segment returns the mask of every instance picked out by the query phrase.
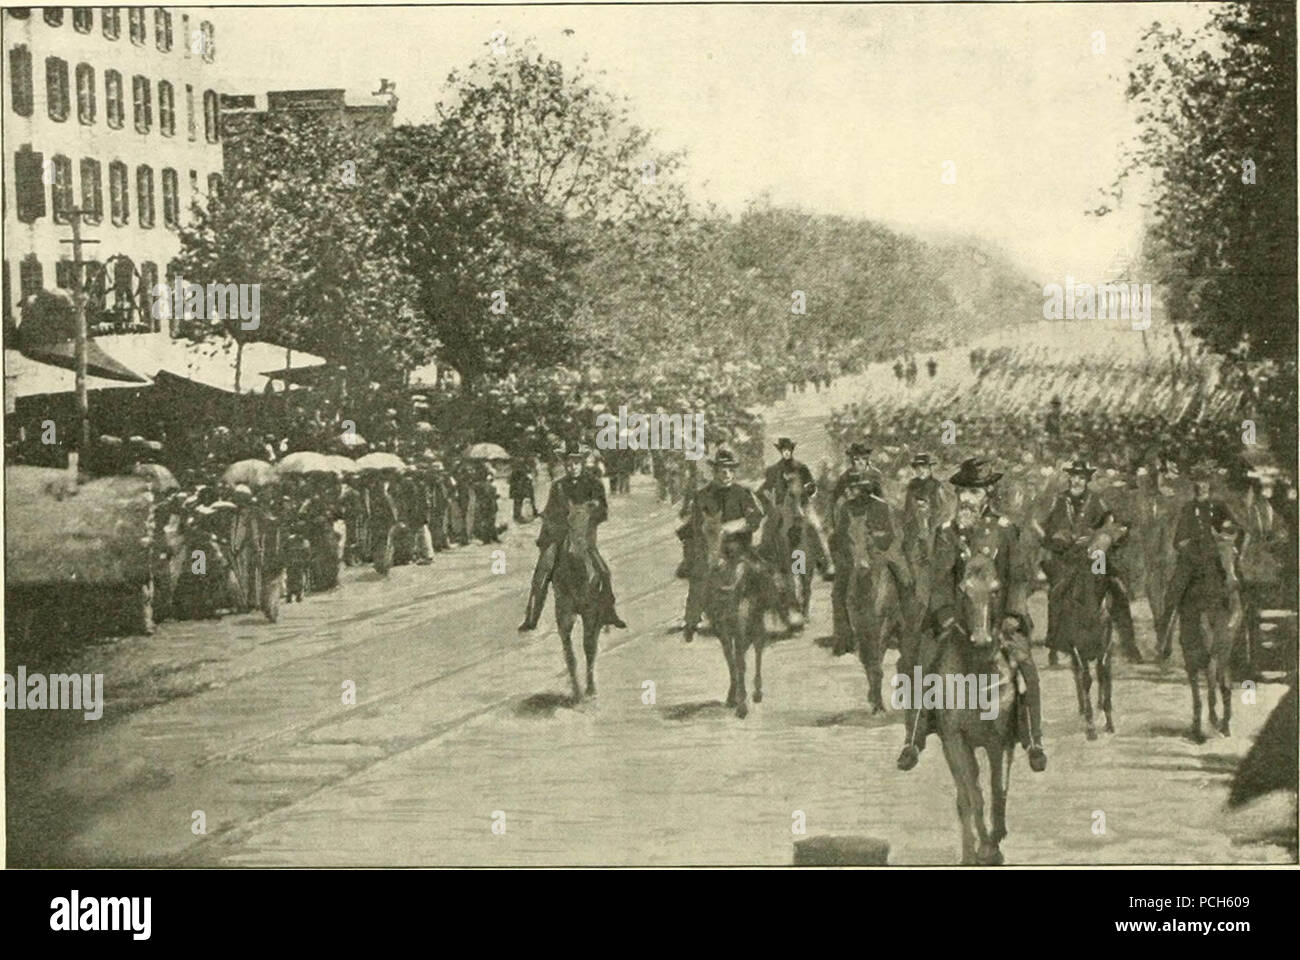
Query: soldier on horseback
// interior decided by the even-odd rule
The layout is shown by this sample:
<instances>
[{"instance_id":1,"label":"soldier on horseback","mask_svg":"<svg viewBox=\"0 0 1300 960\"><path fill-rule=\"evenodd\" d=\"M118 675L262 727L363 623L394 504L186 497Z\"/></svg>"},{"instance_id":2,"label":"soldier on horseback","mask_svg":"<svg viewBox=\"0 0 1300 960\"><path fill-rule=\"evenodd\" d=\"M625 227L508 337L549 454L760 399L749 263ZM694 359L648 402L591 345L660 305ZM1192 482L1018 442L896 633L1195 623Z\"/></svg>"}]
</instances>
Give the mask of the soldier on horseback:
<instances>
[{"instance_id":1,"label":"soldier on horseback","mask_svg":"<svg viewBox=\"0 0 1300 960\"><path fill-rule=\"evenodd\" d=\"M1074 460L1064 471L1069 477L1069 489L1057 496L1043 526L1045 544L1051 556L1043 565L1049 584L1047 643L1054 653L1064 649L1059 642L1060 619L1056 602L1064 585L1085 565L1090 567L1093 559L1081 552L1095 533L1114 513L1101 497L1089 489L1089 481L1097 470L1082 460ZM1119 633L1123 651L1131 662L1142 662L1142 656L1136 645L1128 592L1125 586L1121 559L1108 553L1104 558L1103 587L1111 602L1110 615Z\"/></svg>"},{"instance_id":2,"label":"soldier on horseback","mask_svg":"<svg viewBox=\"0 0 1300 960\"><path fill-rule=\"evenodd\" d=\"M752 535L760 527L764 512L757 496L748 488L734 481L739 460L728 450L720 448L710 461L714 477L694 498L690 537L693 543L684 635L685 642L691 642L703 615L704 599L699 568L702 557L699 547L702 537L702 516L705 510L718 514L726 532L723 547L752 553Z\"/></svg>"},{"instance_id":3,"label":"soldier on horseback","mask_svg":"<svg viewBox=\"0 0 1300 960\"><path fill-rule=\"evenodd\" d=\"M849 468L840 475L832 489L828 517L832 531L838 528L838 509L842 502L846 499L853 484L859 478L866 478L875 484L876 496L883 496L883 477L869 462L871 448L862 441L854 441L848 448ZM849 624L845 602L847 584L836 577L832 590L833 636L836 655L845 653L852 647ZM841 553L840 547L837 543L831 550L833 556Z\"/></svg>"},{"instance_id":4,"label":"soldier on horseback","mask_svg":"<svg viewBox=\"0 0 1300 960\"><path fill-rule=\"evenodd\" d=\"M560 545L568 532L568 510L571 503L588 503L592 508L591 520L593 528L608 517L608 509L604 487L599 480L586 471L588 452L586 448L575 444L560 452L565 461L565 475L553 483L542 516L542 528L536 543L540 550L533 576L525 616L518 629L522 632L535 630L542 611ZM610 569L593 543L590 550L590 556L599 569L603 582L604 624L622 628L627 627L616 612Z\"/></svg>"},{"instance_id":5,"label":"soldier on horseback","mask_svg":"<svg viewBox=\"0 0 1300 960\"><path fill-rule=\"evenodd\" d=\"M817 491L817 485L808 466L794 458L795 441L788 437L779 437L775 445L780 455L778 462L766 468L764 481L757 492L760 496L766 495L771 503L778 505L782 503L789 488L797 483L801 492L801 502L806 505L805 515L817 538L820 555L818 559L824 578L834 579L834 567L829 546L820 519L811 508L811 502Z\"/></svg>"},{"instance_id":6,"label":"soldier on horseback","mask_svg":"<svg viewBox=\"0 0 1300 960\"><path fill-rule=\"evenodd\" d=\"M967 618L959 587L969 558L980 553L990 558L996 567L999 585L995 593L992 621L1001 652L1024 680L1029 720L1029 764L1036 773L1046 768L1046 755L1042 745L1039 681L1030 648L1032 625L1026 606L1028 592L1023 563L1018 562L1019 534L1017 527L990 507L990 491L1003 474L989 471L986 461L970 457L948 481L958 490L958 514L936 532L931 569L930 596L924 631L913 651L900 653L898 671L906 676L919 663L926 672L933 671L945 643L966 642L977 633L976 624L965 622ZM910 707L905 713L906 741L897 763L902 771L915 767L927 732L923 712Z\"/></svg>"}]
</instances>

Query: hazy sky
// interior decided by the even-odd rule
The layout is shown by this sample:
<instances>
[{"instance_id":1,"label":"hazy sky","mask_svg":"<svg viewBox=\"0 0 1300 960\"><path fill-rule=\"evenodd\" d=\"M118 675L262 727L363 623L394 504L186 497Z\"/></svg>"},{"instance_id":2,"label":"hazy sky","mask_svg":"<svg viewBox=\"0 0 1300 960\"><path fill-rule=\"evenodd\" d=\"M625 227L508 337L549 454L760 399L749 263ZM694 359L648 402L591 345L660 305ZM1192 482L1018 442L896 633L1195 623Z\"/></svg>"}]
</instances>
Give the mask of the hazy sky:
<instances>
[{"instance_id":1,"label":"hazy sky","mask_svg":"<svg viewBox=\"0 0 1300 960\"><path fill-rule=\"evenodd\" d=\"M587 55L609 89L629 97L638 122L657 131L664 149L687 149L690 191L734 212L765 190L773 200L812 211L865 216L919 232L943 231L983 236L1001 246L1043 282L1099 276L1118 250L1136 247L1140 214L1135 201L1103 220L1083 216L1117 171L1121 145L1134 131L1131 109L1122 96L1129 57L1141 33L1153 20L1192 26L1207 19L1211 5L1148 2L1131 4L744 6L222 9L213 11L224 83L231 93L332 85L361 93L376 90L380 76L396 81L399 123L432 119L448 72L486 53L493 31L504 30L508 42L534 36L544 51L568 63ZM941 183L945 160L955 164L956 183ZM793 53L795 30L806 36L806 54ZM1104 31L1105 53L1094 53L1095 31Z\"/></svg>"}]
</instances>

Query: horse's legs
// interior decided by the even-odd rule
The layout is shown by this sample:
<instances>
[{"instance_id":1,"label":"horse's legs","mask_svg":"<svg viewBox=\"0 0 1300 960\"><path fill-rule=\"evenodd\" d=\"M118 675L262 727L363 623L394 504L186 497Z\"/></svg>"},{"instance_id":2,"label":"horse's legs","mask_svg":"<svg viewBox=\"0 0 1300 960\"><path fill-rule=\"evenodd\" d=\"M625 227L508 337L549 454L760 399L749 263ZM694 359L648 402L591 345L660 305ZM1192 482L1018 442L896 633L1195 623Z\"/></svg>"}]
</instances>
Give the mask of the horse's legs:
<instances>
[{"instance_id":1,"label":"horse's legs","mask_svg":"<svg viewBox=\"0 0 1300 960\"><path fill-rule=\"evenodd\" d=\"M715 626L723 650L729 673L730 683L725 703L726 707L734 707L736 703L736 667L729 632L724 624L719 624Z\"/></svg>"},{"instance_id":2,"label":"horse's legs","mask_svg":"<svg viewBox=\"0 0 1300 960\"><path fill-rule=\"evenodd\" d=\"M565 660L571 683L573 699L577 700L581 698L581 689L578 679L576 658L571 639L571 635L576 619L575 614L566 604L562 606L557 595L556 616L557 624L562 641Z\"/></svg>"},{"instance_id":3,"label":"horse's legs","mask_svg":"<svg viewBox=\"0 0 1300 960\"><path fill-rule=\"evenodd\" d=\"M1111 651L1109 645L1097 663L1098 674L1099 694L1102 708L1106 717L1105 732L1110 733L1115 733L1112 711L1112 660Z\"/></svg>"},{"instance_id":4,"label":"horse's legs","mask_svg":"<svg viewBox=\"0 0 1300 960\"><path fill-rule=\"evenodd\" d=\"M982 798L977 802L979 792L978 769L973 753L957 731L953 731L949 736L941 738L944 753L956 785L957 807L962 843L962 865L978 864L975 815L979 812L979 831L983 835L982 812Z\"/></svg>"},{"instance_id":5,"label":"horse's legs","mask_svg":"<svg viewBox=\"0 0 1300 960\"><path fill-rule=\"evenodd\" d=\"M1226 659L1219 659L1216 664L1216 671L1223 708L1223 714L1220 732L1225 736L1230 736L1231 705L1232 693L1229 681Z\"/></svg>"},{"instance_id":6,"label":"horse's legs","mask_svg":"<svg viewBox=\"0 0 1300 960\"><path fill-rule=\"evenodd\" d=\"M754 703L761 703L763 698L761 669L764 638L761 633L756 632L754 624L751 617L750 632L751 643L755 653L755 667L752 699ZM757 626L761 629L761 612L757 618L758 622Z\"/></svg>"},{"instance_id":7,"label":"horse's legs","mask_svg":"<svg viewBox=\"0 0 1300 960\"><path fill-rule=\"evenodd\" d=\"M883 712L884 708L882 697L883 675L883 641L879 624L869 623L866 629L857 637L859 657L867 676L869 704L872 714Z\"/></svg>"},{"instance_id":8,"label":"horse's legs","mask_svg":"<svg viewBox=\"0 0 1300 960\"><path fill-rule=\"evenodd\" d=\"M1205 739L1202 731L1201 720L1202 709L1200 692L1198 671L1189 668L1187 672L1192 695L1193 715L1193 723L1190 737L1197 742L1201 742Z\"/></svg>"},{"instance_id":9,"label":"horse's legs","mask_svg":"<svg viewBox=\"0 0 1300 960\"><path fill-rule=\"evenodd\" d=\"M746 641L738 629L733 634L731 641L732 645L732 655L735 668L735 704L737 716L743 719L748 715L748 696L745 681L745 671Z\"/></svg>"},{"instance_id":10,"label":"horse's legs","mask_svg":"<svg viewBox=\"0 0 1300 960\"><path fill-rule=\"evenodd\" d=\"M1005 819L1006 793L1006 767L1009 763L1009 752L1002 747L1001 743L996 743L985 750L989 760L992 806L991 832L989 836L989 848L986 858L991 862L1002 863L1002 856L998 846L1007 833Z\"/></svg>"},{"instance_id":11,"label":"horse's legs","mask_svg":"<svg viewBox=\"0 0 1300 960\"><path fill-rule=\"evenodd\" d=\"M1071 667L1075 682L1078 711L1080 716L1087 716L1087 705L1083 675L1086 671L1077 651L1071 650Z\"/></svg>"},{"instance_id":12,"label":"horse's legs","mask_svg":"<svg viewBox=\"0 0 1300 960\"><path fill-rule=\"evenodd\" d=\"M586 696L591 697L596 695L596 686L594 680L594 665L597 657L599 636L601 627L601 618L597 613L592 612L583 617L583 642L587 671L587 677Z\"/></svg>"}]
</instances>

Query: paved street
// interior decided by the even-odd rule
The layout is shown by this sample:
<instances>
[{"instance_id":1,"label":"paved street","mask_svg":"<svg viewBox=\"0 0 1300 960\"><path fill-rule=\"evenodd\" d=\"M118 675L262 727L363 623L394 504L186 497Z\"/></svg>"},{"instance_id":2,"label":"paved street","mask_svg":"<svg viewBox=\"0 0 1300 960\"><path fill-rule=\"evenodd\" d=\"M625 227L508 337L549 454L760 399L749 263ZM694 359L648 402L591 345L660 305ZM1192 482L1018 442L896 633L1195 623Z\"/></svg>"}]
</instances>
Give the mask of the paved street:
<instances>
[{"instance_id":1,"label":"paved street","mask_svg":"<svg viewBox=\"0 0 1300 960\"><path fill-rule=\"evenodd\" d=\"M829 584L818 584L809 630L771 645L764 661L765 699L743 722L722 707L728 676L717 642L705 636L688 645L670 628L681 612L686 585L671 575L679 557L673 510L656 503L650 478L636 478L631 496L611 499L612 520L600 530L629 630L603 633L595 699L574 709L562 701L567 685L550 602L538 632L516 634L534 557L535 526L511 530L503 547L508 571L492 574L492 547L476 546L439 555L431 567L397 567L385 581L368 568L346 570L340 589L285 608L277 625L254 615L162 626L154 637L121 640L26 666L34 670L104 672L108 703L101 722L49 712L7 714L9 863L13 864L296 866L300 865L789 864L796 810L806 817L807 835L856 834L887 839L893 864L947 864L960 859L952 780L935 740L910 774L895 770L902 715L867 716L863 671L853 657L836 659L812 641L828 631ZM1233 735L1196 746L1185 738L1191 703L1177 653L1169 667L1119 665L1115 693L1118 733L1086 742L1068 669L1044 670L1049 770L1036 776L1019 755L1012 774L1005 856L1010 864L1285 862L1292 854L1262 837L1290 812L1279 796L1232 817L1220 810L1232 770L1284 688L1264 684L1256 706L1235 704ZM770 412L768 434L791 433L813 467L826 453L822 425L828 397L808 393ZM1150 613L1142 601L1134 608L1143 647L1151 648ZM356 706L341 703L344 682L356 683ZM192 832L193 812L203 811L206 834ZM1040 593L1032 616L1047 622ZM835 385L840 403L852 384Z\"/></svg>"}]
</instances>

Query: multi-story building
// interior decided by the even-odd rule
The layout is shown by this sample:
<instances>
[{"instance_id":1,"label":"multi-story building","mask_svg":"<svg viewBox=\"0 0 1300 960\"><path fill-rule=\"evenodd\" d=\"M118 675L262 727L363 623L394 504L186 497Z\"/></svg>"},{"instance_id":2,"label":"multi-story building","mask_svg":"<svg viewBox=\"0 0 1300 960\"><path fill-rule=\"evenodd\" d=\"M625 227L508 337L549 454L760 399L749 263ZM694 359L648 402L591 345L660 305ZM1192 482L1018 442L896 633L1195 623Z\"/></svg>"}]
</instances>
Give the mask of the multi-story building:
<instances>
[{"instance_id":1,"label":"multi-story building","mask_svg":"<svg viewBox=\"0 0 1300 960\"><path fill-rule=\"evenodd\" d=\"M4 225L4 308L6 320L16 317L23 299L41 289L71 288L74 283L68 209L83 209L83 235L99 241L82 252L88 264L83 280L90 295L87 317L92 335L167 333L167 321L154 319L150 291L166 278L168 264L179 250L178 230L220 185L222 167L221 122L214 27L207 10L189 8L91 7L8 8L3 11Z\"/></svg>"}]
</instances>

